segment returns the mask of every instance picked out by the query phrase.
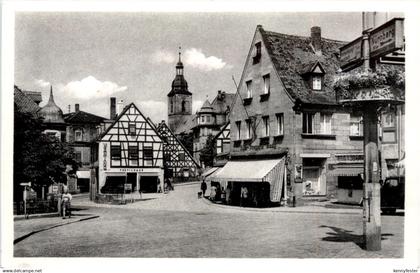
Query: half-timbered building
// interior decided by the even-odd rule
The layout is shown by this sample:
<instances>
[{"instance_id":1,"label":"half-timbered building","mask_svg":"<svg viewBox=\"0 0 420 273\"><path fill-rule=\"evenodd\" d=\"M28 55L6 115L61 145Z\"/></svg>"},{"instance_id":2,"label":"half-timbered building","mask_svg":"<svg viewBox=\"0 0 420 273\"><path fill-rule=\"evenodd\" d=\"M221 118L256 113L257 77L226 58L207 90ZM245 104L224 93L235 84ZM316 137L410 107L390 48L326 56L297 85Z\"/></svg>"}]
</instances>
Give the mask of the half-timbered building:
<instances>
[{"instance_id":1,"label":"half-timbered building","mask_svg":"<svg viewBox=\"0 0 420 273\"><path fill-rule=\"evenodd\" d=\"M157 130L160 136L163 141L164 157L164 164L165 178L173 178L176 180L184 180L198 175L198 170L200 166L193 157L184 146L178 139L164 121L163 121L158 125Z\"/></svg>"},{"instance_id":2,"label":"half-timbered building","mask_svg":"<svg viewBox=\"0 0 420 273\"><path fill-rule=\"evenodd\" d=\"M99 162L98 185L99 193L106 194L121 193L128 189L126 185L130 185L132 192L157 192L159 184L163 189L163 143L154 127L135 105L131 103L123 109L112 125L106 130L99 139Z\"/></svg>"},{"instance_id":3,"label":"half-timbered building","mask_svg":"<svg viewBox=\"0 0 420 273\"><path fill-rule=\"evenodd\" d=\"M230 152L230 123L228 122L222 127L220 132L214 136L214 143L216 154L215 158L214 159L214 166L224 166L226 163L228 159Z\"/></svg>"}]
</instances>

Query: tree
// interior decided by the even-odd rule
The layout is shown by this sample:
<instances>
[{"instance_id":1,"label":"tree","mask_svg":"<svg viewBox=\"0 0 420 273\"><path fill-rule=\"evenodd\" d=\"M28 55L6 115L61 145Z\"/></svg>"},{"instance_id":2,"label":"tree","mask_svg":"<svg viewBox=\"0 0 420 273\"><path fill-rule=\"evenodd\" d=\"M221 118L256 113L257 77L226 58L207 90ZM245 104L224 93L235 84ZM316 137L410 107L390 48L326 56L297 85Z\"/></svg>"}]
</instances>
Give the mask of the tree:
<instances>
[{"instance_id":1,"label":"tree","mask_svg":"<svg viewBox=\"0 0 420 273\"><path fill-rule=\"evenodd\" d=\"M213 166L213 160L215 156L214 141L213 143L214 137L211 135L207 137L205 146L201 149L200 154L200 161L204 163L205 166Z\"/></svg>"},{"instance_id":2,"label":"tree","mask_svg":"<svg viewBox=\"0 0 420 273\"><path fill-rule=\"evenodd\" d=\"M39 190L43 185L48 186L54 182L65 182L67 175L76 172L79 165L75 160L74 152L68 144L60 141L54 137L49 136L42 133L43 123L41 118L35 117L29 113L25 113L15 110L14 131L14 199L19 201L22 197L22 188L18 185L23 182L31 182L35 190ZM72 166L71 171L66 171L67 166Z\"/></svg>"}]
</instances>

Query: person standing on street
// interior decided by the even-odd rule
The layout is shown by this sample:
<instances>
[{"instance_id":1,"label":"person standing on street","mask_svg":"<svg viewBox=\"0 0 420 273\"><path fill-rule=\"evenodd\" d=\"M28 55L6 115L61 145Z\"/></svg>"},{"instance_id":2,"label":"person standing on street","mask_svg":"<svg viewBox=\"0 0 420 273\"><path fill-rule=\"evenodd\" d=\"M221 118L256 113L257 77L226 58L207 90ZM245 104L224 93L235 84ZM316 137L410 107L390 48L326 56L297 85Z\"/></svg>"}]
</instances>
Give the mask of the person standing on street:
<instances>
[{"instance_id":1,"label":"person standing on street","mask_svg":"<svg viewBox=\"0 0 420 273\"><path fill-rule=\"evenodd\" d=\"M246 205L248 196L248 191L247 187L243 186L241 188L240 205L242 207Z\"/></svg>"},{"instance_id":2,"label":"person standing on street","mask_svg":"<svg viewBox=\"0 0 420 273\"><path fill-rule=\"evenodd\" d=\"M69 219L71 216L71 205L72 195L69 193L67 187L62 195L62 205L63 219L65 219L67 212Z\"/></svg>"},{"instance_id":3,"label":"person standing on street","mask_svg":"<svg viewBox=\"0 0 420 273\"><path fill-rule=\"evenodd\" d=\"M207 185L204 179L203 180L201 184L201 186L202 196L205 197L205 193L207 189Z\"/></svg>"}]
</instances>

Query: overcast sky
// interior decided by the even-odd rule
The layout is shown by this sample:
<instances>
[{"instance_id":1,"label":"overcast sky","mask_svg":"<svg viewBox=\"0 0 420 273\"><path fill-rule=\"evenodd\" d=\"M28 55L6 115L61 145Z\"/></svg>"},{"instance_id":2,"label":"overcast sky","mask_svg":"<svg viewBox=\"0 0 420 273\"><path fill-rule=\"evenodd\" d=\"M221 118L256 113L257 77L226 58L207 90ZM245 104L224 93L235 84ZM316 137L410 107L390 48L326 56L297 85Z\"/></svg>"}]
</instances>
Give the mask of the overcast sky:
<instances>
[{"instance_id":1,"label":"overcast sky","mask_svg":"<svg viewBox=\"0 0 420 273\"><path fill-rule=\"evenodd\" d=\"M155 123L167 117L167 94L170 90L178 55L178 47L181 46L182 58L184 65L185 77L193 94L193 109L199 108L207 96L212 99L219 90L234 93L235 87L232 79L232 75L239 81L244 64L256 26L260 24L267 30L296 35L309 36L311 27L316 25L322 27L322 36L333 39L351 41L361 34L361 13L86 13L20 13L16 13L15 54L15 84L26 90L42 91L44 105L48 98L49 84L53 85L56 102L66 114L69 103L73 112L75 103L79 103L82 110L109 118L109 96L115 96L118 100L123 98L125 104L132 102L139 106L141 111L152 118Z\"/></svg>"}]
</instances>

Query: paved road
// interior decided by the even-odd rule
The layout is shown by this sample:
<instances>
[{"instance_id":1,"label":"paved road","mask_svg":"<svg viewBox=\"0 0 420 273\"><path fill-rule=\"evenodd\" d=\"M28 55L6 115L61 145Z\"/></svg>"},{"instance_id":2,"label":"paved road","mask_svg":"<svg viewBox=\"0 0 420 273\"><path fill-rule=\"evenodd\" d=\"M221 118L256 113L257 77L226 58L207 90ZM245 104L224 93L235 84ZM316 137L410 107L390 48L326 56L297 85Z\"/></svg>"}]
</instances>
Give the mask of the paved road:
<instances>
[{"instance_id":1,"label":"paved road","mask_svg":"<svg viewBox=\"0 0 420 273\"><path fill-rule=\"evenodd\" d=\"M361 212L354 209L352 214L338 208L336 213L324 213L320 210L293 212L274 210L259 211L228 208L211 205L196 197L199 184L185 186L178 186L175 191L162 196L152 195L149 200L121 206L93 204L85 198L75 199L75 206L83 210L78 211L75 220L91 215L98 215L98 218L56 227L52 229L34 234L16 244L14 251L15 256L36 257L40 256L49 257L267 257L290 258L328 258L403 257L403 216L382 216L382 231L383 235L382 250L378 252L367 252L360 247L362 240ZM15 221L15 230L22 234L31 221L48 222L49 218ZM52 240L48 238L60 238L60 240Z\"/></svg>"}]
</instances>

